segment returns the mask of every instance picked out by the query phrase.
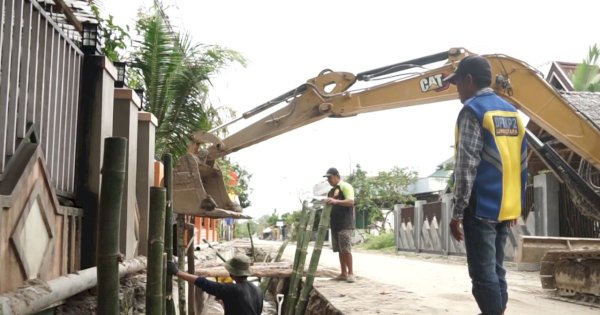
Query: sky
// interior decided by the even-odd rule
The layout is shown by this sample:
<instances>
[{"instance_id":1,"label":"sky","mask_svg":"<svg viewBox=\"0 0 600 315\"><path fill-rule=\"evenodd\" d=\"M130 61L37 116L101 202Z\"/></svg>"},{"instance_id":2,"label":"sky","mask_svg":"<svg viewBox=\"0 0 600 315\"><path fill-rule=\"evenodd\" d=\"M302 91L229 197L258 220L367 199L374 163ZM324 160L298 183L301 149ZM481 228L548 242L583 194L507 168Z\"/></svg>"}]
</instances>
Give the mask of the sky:
<instances>
[{"instance_id":1,"label":"sky","mask_svg":"<svg viewBox=\"0 0 600 315\"><path fill-rule=\"evenodd\" d=\"M187 31L196 42L223 46L240 52L248 61L247 67L235 66L227 68L212 79L211 101L215 107L225 106L234 109L238 115L290 90L316 76L323 69L356 73L448 50L453 47L462 47L479 54L502 53L521 60L543 71L552 60L580 62L587 53L589 46L600 41L597 20L600 2L579 0L563 1L484 1L456 0L452 1L314 0L293 1L237 0L163 0L167 13L178 29ZM314 186L329 167L337 167L342 174L349 174L359 163L371 176L396 166L416 170L422 178L433 172L436 166L452 156L455 118L462 105L457 101L446 102L375 112L342 119L324 119L231 154L230 159L242 165L252 176L250 183L252 205L243 212L257 218L276 210L279 214L300 209L300 199L311 195ZM153 1L102 0L104 11L115 16L117 23L132 25L138 7ZM229 127L233 133L251 122L244 121Z\"/></svg>"}]
</instances>

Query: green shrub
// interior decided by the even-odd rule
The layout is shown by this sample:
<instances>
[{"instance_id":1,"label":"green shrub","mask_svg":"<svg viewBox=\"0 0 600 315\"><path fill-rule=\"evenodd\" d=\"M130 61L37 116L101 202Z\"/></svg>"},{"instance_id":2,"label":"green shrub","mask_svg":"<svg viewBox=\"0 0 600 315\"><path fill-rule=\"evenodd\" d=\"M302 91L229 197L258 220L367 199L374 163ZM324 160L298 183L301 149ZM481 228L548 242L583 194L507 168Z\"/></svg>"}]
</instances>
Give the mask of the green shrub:
<instances>
[{"instance_id":1,"label":"green shrub","mask_svg":"<svg viewBox=\"0 0 600 315\"><path fill-rule=\"evenodd\" d=\"M360 247L366 249L382 249L386 248L395 247L395 237L394 233L390 232L388 232L369 238L363 245L362 243Z\"/></svg>"}]
</instances>

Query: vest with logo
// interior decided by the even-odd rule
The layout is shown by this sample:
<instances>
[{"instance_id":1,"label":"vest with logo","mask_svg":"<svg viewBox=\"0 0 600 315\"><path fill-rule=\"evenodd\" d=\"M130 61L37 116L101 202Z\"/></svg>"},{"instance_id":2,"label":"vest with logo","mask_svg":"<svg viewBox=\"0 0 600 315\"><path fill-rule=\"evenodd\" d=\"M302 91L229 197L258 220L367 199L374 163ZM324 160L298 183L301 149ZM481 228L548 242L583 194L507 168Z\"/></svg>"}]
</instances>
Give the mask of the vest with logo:
<instances>
[{"instance_id":1,"label":"vest with logo","mask_svg":"<svg viewBox=\"0 0 600 315\"><path fill-rule=\"evenodd\" d=\"M492 92L487 92L468 100L464 107L475 114L480 124L484 143L481 153L481 161L477 168L477 173L473 184L471 200L476 202L469 207L475 210L475 216L499 222L515 219L520 216L524 199L527 176L527 168L526 163L527 147L524 126L515 107Z\"/></svg>"}]
</instances>

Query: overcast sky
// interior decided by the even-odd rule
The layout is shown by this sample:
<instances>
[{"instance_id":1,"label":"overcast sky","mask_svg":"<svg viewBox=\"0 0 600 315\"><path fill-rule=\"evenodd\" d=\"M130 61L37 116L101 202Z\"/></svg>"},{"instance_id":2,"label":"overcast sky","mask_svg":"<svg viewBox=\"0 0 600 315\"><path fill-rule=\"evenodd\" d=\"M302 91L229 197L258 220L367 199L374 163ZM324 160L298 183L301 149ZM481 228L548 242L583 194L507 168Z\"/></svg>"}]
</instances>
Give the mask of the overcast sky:
<instances>
[{"instance_id":1,"label":"overcast sky","mask_svg":"<svg viewBox=\"0 0 600 315\"><path fill-rule=\"evenodd\" d=\"M231 67L215 78L212 96L213 105L231 107L240 114L300 85L326 68L356 73L448 50L452 47L464 47L479 54L500 53L517 58L543 70L553 60L580 62L584 58L590 45L599 41L598 15L600 2L579 0L565 1L432 1L347 1L306 0L300 1L164 0L173 23L189 32L196 42L221 45L239 52L248 60L248 67ZM327 169L334 165L343 174L349 174L357 163L371 174L397 166L411 168L426 176L435 170L435 166L452 156L455 117L462 104L453 101L366 114L344 119L325 119L232 154L230 158L245 167L251 173L252 205L244 212L255 217L270 213L276 208L279 214L300 208L299 197L309 193ZM102 0L105 11L116 16L118 22L132 24L138 5L152 1ZM232 127L233 131L243 128L247 123L239 123Z\"/></svg>"}]
</instances>

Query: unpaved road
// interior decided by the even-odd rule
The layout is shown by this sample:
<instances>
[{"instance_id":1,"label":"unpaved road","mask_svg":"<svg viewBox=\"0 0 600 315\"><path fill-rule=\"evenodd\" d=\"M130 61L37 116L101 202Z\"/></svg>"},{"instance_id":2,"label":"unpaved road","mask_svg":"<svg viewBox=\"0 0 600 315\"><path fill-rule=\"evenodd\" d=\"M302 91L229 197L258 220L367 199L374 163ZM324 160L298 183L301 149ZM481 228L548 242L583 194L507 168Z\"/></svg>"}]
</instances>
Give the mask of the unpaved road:
<instances>
[{"instance_id":1,"label":"unpaved road","mask_svg":"<svg viewBox=\"0 0 600 315\"><path fill-rule=\"evenodd\" d=\"M464 257L442 257L437 255L405 253L395 255L361 250L355 250L353 254L355 274L359 277L355 284L335 282L345 294L361 297L361 293L373 287L372 282L392 285L398 288L393 295L387 295L386 300L393 305L394 312L378 312L378 314L479 314L479 310L470 292L471 286L467 271L466 261ZM600 315L600 308L594 308L556 300L549 298L549 294L541 289L537 273L517 271L509 267L507 278L509 287L509 300L506 315L527 314L560 315L569 314L586 315ZM339 268L338 256L328 247L323 247L319 266ZM353 309L353 302L356 310L363 308L368 301L358 298L344 300L345 305L344 309ZM295 245L289 244L284 254L284 259L293 260L295 249ZM307 256L306 266L310 260L310 251ZM277 247L277 242L271 242ZM373 301L374 304L382 301Z\"/></svg>"}]
</instances>

